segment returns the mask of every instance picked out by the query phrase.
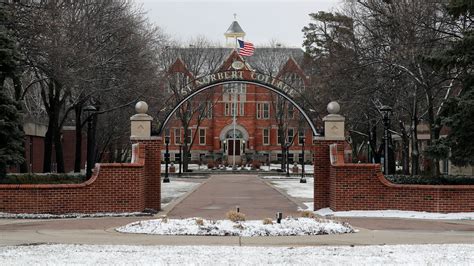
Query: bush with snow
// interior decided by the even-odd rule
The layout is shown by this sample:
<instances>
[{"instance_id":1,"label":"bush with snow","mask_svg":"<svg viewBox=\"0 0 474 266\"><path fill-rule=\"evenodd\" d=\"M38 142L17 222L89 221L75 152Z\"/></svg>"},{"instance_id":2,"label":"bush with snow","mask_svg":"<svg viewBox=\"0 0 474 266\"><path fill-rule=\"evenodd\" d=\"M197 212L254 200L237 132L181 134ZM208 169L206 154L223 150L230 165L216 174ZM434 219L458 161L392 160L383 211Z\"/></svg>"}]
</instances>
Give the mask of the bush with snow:
<instances>
[{"instance_id":1,"label":"bush with snow","mask_svg":"<svg viewBox=\"0 0 474 266\"><path fill-rule=\"evenodd\" d=\"M260 220L234 222L227 220L206 220L202 219L202 223L196 221L202 218L173 219L168 219L165 223L162 219L141 221L135 222L116 229L118 232L127 233L153 234L160 235L194 235L217 236L243 236L247 237L254 236L292 236L313 235L353 233L354 229L348 224L325 219L299 218L288 217L282 220L280 224L274 222L265 224Z\"/></svg>"}]
</instances>

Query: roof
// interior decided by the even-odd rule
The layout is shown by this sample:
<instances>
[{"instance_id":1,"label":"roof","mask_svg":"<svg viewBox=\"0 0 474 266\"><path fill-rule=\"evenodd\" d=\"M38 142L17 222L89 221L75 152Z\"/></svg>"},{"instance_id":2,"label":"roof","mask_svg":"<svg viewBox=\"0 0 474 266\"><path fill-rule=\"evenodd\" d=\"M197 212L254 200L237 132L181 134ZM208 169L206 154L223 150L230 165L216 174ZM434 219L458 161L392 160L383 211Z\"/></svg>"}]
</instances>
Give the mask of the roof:
<instances>
[{"instance_id":1,"label":"roof","mask_svg":"<svg viewBox=\"0 0 474 266\"><path fill-rule=\"evenodd\" d=\"M233 48L212 47L214 48L201 48L194 47L190 48L172 48L170 49L172 61L164 60L169 62L167 67L174 63L177 58L180 57L188 70L192 72L195 77L205 75L214 72L219 69L226 60L233 52ZM289 59L294 60L303 71L306 71L304 51L300 48L284 48L262 47L257 47L253 56L243 58L250 67L258 72L259 72L275 76L277 76L279 72L287 63ZM193 66L197 63L195 58L198 58L203 61L199 63L199 67Z\"/></svg>"},{"instance_id":2,"label":"roof","mask_svg":"<svg viewBox=\"0 0 474 266\"><path fill-rule=\"evenodd\" d=\"M233 21L232 23L224 34L224 35L229 36L241 36L245 35L245 33L237 21Z\"/></svg>"}]
</instances>

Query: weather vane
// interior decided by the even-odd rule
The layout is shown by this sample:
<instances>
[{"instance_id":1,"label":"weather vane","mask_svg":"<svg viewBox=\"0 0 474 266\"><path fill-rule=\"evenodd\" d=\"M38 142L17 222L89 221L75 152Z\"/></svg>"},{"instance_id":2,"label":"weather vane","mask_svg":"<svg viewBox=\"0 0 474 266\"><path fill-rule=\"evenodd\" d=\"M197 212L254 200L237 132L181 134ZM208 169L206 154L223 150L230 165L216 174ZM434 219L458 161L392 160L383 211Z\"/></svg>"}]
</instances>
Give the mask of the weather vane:
<instances>
[{"instance_id":1,"label":"weather vane","mask_svg":"<svg viewBox=\"0 0 474 266\"><path fill-rule=\"evenodd\" d=\"M234 16L234 20L236 20L236 18L237 14L235 13L232 15Z\"/></svg>"}]
</instances>

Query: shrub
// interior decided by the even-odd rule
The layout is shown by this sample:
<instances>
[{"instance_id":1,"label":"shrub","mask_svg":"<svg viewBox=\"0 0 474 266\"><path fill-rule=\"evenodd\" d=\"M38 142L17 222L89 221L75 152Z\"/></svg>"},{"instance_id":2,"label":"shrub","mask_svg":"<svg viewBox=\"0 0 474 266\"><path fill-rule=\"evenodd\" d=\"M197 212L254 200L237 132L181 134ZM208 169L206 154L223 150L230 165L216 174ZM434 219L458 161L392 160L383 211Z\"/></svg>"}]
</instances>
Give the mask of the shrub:
<instances>
[{"instance_id":1,"label":"shrub","mask_svg":"<svg viewBox=\"0 0 474 266\"><path fill-rule=\"evenodd\" d=\"M261 222L265 225L272 225L273 224L273 220L270 218L266 218Z\"/></svg>"},{"instance_id":2,"label":"shrub","mask_svg":"<svg viewBox=\"0 0 474 266\"><path fill-rule=\"evenodd\" d=\"M314 218L318 217L311 211L309 211L305 210L307 211L302 211L301 213L301 217L308 218Z\"/></svg>"},{"instance_id":3,"label":"shrub","mask_svg":"<svg viewBox=\"0 0 474 266\"><path fill-rule=\"evenodd\" d=\"M234 222L243 221L247 220L245 214L231 210L226 213L226 217L230 220Z\"/></svg>"},{"instance_id":4,"label":"shrub","mask_svg":"<svg viewBox=\"0 0 474 266\"><path fill-rule=\"evenodd\" d=\"M54 173L44 174L29 173L25 174L8 174L5 179L1 179L0 183L7 184L75 184L84 182L86 179L85 175L77 174L67 174L63 173L53 174Z\"/></svg>"},{"instance_id":5,"label":"shrub","mask_svg":"<svg viewBox=\"0 0 474 266\"><path fill-rule=\"evenodd\" d=\"M195 219L196 224L199 226L204 226L204 220L200 218L196 218L198 219Z\"/></svg>"},{"instance_id":6,"label":"shrub","mask_svg":"<svg viewBox=\"0 0 474 266\"><path fill-rule=\"evenodd\" d=\"M207 166L209 170L210 169L213 169L215 166L214 162L208 162Z\"/></svg>"},{"instance_id":7,"label":"shrub","mask_svg":"<svg viewBox=\"0 0 474 266\"><path fill-rule=\"evenodd\" d=\"M424 176L418 175L414 176L404 175L386 175L385 178L391 182L397 184L408 184L431 185L474 185L474 176L449 175L444 175L437 177Z\"/></svg>"},{"instance_id":8,"label":"shrub","mask_svg":"<svg viewBox=\"0 0 474 266\"><path fill-rule=\"evenodd\" d=\"M252 169L260 169L261 165L262 164L258 161L253 161L252 164Z\"/></svg>"}]
</instances>

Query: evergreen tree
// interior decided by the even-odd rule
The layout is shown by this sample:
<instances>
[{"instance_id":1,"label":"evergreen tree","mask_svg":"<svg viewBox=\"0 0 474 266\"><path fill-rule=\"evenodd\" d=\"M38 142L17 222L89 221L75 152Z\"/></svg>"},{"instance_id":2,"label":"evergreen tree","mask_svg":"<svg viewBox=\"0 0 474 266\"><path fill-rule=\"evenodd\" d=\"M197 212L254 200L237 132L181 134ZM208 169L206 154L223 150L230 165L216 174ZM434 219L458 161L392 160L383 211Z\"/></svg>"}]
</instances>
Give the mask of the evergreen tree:
<instances>
[{"instance_id":1,"label":"evergreen tree","mask_svg":"<svg viewBox=\"0 0 474 266\"><path fill-rule=\"evenodd\" d=\"M427 154L433 158L449 158L453 164L459 166L474 165L474 145L472 145L474 138L474 75L473 71L474 53L474 32L471 24L464 24L473 22L472 16L474 9L474 1L470 0L452 0L447 8L453 19L461 21L463 25L467 25L462 32L462 38L458 39L452 46L444 51L432 60L433 63L441 68L446 68L456 69L461 83L461 90L457 97L450 99L444 107L441 117L441 123L449 128L450 131L447 137L438 141L427 150Z\"/></svg>"},{"instance_id":2,"label":"evergreen tree","mask_svg":"<svg viewBox=\"0 0 474 266\"><path fill-rule=\"evenodd\" d=\"M16 74L19 56L16 47L15 42L12 37L6 26L8 22L7 13L4 6L0 4L0 146L0 179L5 176L8 165L16 163L21 163L23 160L23 136L20 112L18 110L18 103L9 97L5 89L4 85L6 78L11 78Z\"/></svg>"},{"instance_id":3,"label":"evergreen tree","mask_svg":"<svg viewBox=\"0 0 474 266\"><path fill-rule=\"evenodd\" d=\"M21 119L20 114L17 109L17 104L5 92L3 86L0 90L0 144L1 142L0 151L0 179L5 177L7 166L11 164L23 162L23 147L22 143L23 137L23 133L20 129Z\"/></svg>"}]
</instances>

